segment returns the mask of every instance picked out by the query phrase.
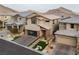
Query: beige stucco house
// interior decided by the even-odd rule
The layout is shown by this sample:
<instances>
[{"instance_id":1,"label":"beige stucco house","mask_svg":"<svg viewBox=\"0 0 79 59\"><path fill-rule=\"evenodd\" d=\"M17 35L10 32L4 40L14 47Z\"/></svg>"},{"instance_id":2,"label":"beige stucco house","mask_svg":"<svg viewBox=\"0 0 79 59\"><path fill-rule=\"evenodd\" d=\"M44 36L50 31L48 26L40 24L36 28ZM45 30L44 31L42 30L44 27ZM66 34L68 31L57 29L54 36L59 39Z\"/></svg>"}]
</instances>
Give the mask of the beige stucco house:
<instances>
[{"instance_id":1,"label":"beige stucco house","mask_svg":"<svg viewBox=\"0 0 79 59\"><path fill-rule=\"evenodd\" d=\"M36 12L26 12L28 13L22 12L24 13L20 13L20 16L25 17L26 20L25 31L27 34L28 35L39 37L41 36L45 36L47 39L51 36L52 36L54 29L54 25L55 27L56 23L57 25L60 18L57 16L51 14L51 15L44 14Z\"/></svg>"},{"instance_id":2,"label":"beige stucco house","mask_svg":"<svg viewBox=\"0 0 79 59\"><path fill-rule=\"evenodd\" d=\"M3 13L5 14L0 14L0 22L1 24L0 25L1 27L10 31L13 33L18 33L23 32L25 23L25 18L20 16L16 13L9 13L7 14Z\"/></svg>"},{"instance_id":3,"label":"beige stucco house","mask_svg":"<svg viewBox=\"0 0 79 59\"><path fill-rule=\"evenodd\" d=\"M5 29L10 30L12 33L17 34L15 33L21 34L19 33L23 32L25 23L25 18L20 16L17 14L16 14L12 16L8 16L11 17L7 19L9 20L5 21Z\"/></svg>"},{"instance_id":4,"label":"beige stucco house","mask_svg":"<svg viewBox=\"0 0 79 59\"><path fill-rule=\"evenodd\" d=\"M55 31L56 40L56 43L59 43L71 46L75 46L73 47L78 48L79 51L79 16L75 16L77 17L73 17L65 20L61 20L59 23L59 29L56 33Z\"/></svg>"},{"instance_id":5,"label":"beige stucco house","mask_svg":"<svg viewBox=\"0 0 79 59\"><path fill-rule=\"evenodd\" d=\"M2 5L0 5L0 27L3 28L4 28L4 22L5 24L4 20L5 21L8 19L10 19L10 16L14 15L15 13L19 13L18 12L12 9Z\"/></svg>"},{"instance_id":6,"label":"beige stucco house","mask_svg":"<svg viewBox=\"0 0 79 59\"><path fill-rule=\"evenodd\" d=\"M13 15L2 13L0 13L0 27L4 27L5 24L4 24L7 20L11 19L11 16Z\"/></svg>"}]
</instances>

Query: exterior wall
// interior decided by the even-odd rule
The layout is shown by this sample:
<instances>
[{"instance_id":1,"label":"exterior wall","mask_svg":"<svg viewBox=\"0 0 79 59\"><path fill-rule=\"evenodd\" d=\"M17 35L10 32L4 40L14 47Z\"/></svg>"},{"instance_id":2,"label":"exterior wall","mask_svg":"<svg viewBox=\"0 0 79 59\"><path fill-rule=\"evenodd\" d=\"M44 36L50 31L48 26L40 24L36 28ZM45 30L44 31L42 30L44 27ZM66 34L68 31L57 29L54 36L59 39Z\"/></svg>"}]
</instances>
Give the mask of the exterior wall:
<instances>
[{"instance_id":1,"label":"exterior wall","mask_svg":"<svg viewBox=\"0 0 79 59\"><path fill-rule=\"evenodd\" d=\"M46 22L45 20L47 19L44 20L38 20L38 24L41 24L42 25L50 28L50 33L52 36L52 33L55 29L57 26L56 26L58 23L58 19L55 20L53 25L53 21Z\"/></svg>"},{"instance_id":2,"label":"exterior wall","mask_svg":"<svg viewBox=\"0 0 79 59\"><path fill-rule=\"evenodd\" d=\"M31 23L31 19L29 19L31 18L27 19L27 25L30 25Z\"/></svg>"},{"instance_id":3,"label":"exterior wall","mask_svg":"<svg viewBox=\"0 0 79 59\"><path fill-rule=\"evenodd\" d=\"M39 26L36 24L32 24L31 22L31 18L29 18L28 20L27 18L27 23L25 27L26 27L26 31L28 29L29 30L33 30L33 27L35 29L39 29ZM38 24L38 19L37 22Z\"/></svg>"},{"instance_id":4,"label":"exterior wall","mask_svg":"<svg viewBox=\"0 0 79 59\"><path fill-rule=\"evenodd\" d=\"M17 19L18 22L24 22L25 20L25 18L18 16ZM20 20L20 18L21 18L21 19Z\"/></svg>"},{"instance_id":5,"label":"exterior wall","mask_svg":"<svg viewBox=\"0 0 79 59\"><path fill-rule=\"evenodd\" d=\"M78 29L79 32L79 25L77 25Z\"/></svg>"},{"instance_id":6,"label":"exterior wall","mask_svg":"<svg viewBox=\"0 0 79 59\"><path fill-rule=\"evenodd\" d=\"M66 29L66 25L63 23L59 23L59 30L65 30Z\"/></svg>"},{"instance_id":7,"label":"exterior wall","mask_svg":"<svg viewBox=\"0 0 79 59\"><path fill-rule=\"evenodd\" d=\"M65 36L60 35L56 35L56 42L59 43L66 44L67 45L76 46L76 38Z\"/></svg>"},{"instance_id":8,"label":"exterior wall","mask_svg":"<svg viewBox=\"0 0 79 59\"><path fill-rule=\"evenodd\" d=\"M58 23L58 19L55 19L54 22L56 25Z\"/></svg>"},{"instance_id":9,"label":"exterior wall","mask_svg":"<svg viewBox=\"0 0 79 59\"><path fill-rule=\"evenodd\" d=\"M71 25L72 24L66 24L66 29L71 30L72 30ZM74 26L73 30L77 30L77 25L75 23Z\"/></svg>"},{"instance_id":10,"label":"exterior wall","mask_svg":"<svg viewBox=\"0 0 79 59\"><path fill-rule=\"evenodd\" d=\"M40 20L39 19L38 24L43 24L41 25L48 26L50 28L52 28L52 22L51 21L47 22L44 20Z\"/></svg>"},{"instance_id":11,"label":"exterior wall","mask_svg":"<svg viewBox=\"0 0 79 59\"><path fill-rule=\"evenodd\" d=\"M50 30L46 30L46 36L47 40L49 40L51 35L50 32Z\"/></svg>"},{"instance_id":12,"label":"exterior wall","mask_svg":"<svg viewBox=\"0 0 79 59\"><path fill-rule=\"evenodd\" d=\"M74 23L74 28L71 28L71 24L61 23L59 25L59 30L74 30L79 31L79 25L75 24Z\"/></svg>"},{"instance_id":13,"label":"exterior wall","mask_svg":"<svg viewBox=\"0 0 79 59\"><path fill-rule=\"evenodd\" d=\"M11 16L0 16L0 20L4 21L7 20L11 19Z\"/></svg>"},{"instance_id":14,"label":"exterior wall","mask_svg":"<svg viewBox=\"0 0 79 59\"><path fill-rule=\"evenodd\" d=\"M39 31L40 35L40 38L43 34L42 31Z\"/></svg>"},{"instance_id":15,"label":"exterior wall","mask_svg":"<svg viewBox=\"0 0 79 59\"><path fill-rule=\"evenodd\" d=\"M53 21L50 21L50 27L51 25L50 33L51 35L54 30L54 26Z\"/></svg>"},{"instance_id":16,"label":"exterior wall","mask_svg":"<svg viewBox=\"0 0 79 59\"><path fill-rule=\"evenodd\" d=\"M40 37L40 31L37 31L37 37Z\"/></svg>"},{"instance_id":17,"label":"exterior wall","mask_svg":"<svg viewBox=\"0 0 79 59\"><path fill-rule=\"evenodd\" d=\"M5 21L11 20L11 16L0 16L0 21L1 19L2 23L1 27L5 27Z\"/></svg>"},{"instance_id":18,"label":"exterior wall","mask_svg":"<svg viewBox=\"0 0 79 59\"><path fill-rule=\"evenodd\" d=\"M79 38L77 38L77 53L79 56Z\"/></svg>"}]
</instances>

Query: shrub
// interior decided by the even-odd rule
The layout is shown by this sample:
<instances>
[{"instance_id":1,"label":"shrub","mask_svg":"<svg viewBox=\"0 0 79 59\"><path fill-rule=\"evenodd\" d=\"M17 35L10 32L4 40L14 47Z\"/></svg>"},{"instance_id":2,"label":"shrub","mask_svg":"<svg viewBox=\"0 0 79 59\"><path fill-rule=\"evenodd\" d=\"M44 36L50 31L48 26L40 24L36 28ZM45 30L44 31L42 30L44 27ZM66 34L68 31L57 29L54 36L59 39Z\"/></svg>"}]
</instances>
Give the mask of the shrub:
<instances>
[{"instance_id":1,"label":"shrub","mask_svg":"<svg viewBox=\"0 0 79 59\"><path fill-rule=\"evenodd\" d=\"M22 36L17 36L13 38L15 39L11 40L13 41L19 38L20 37Z\"/></svg>"},{"instance_id":2,"label":"shrub","mask_svg":"<svg viewBox=\"0 0 79 59\"><path fill-rule=\"evenodd\" d=\"M39 49L37 50L41 51L47 46L46 42L42 41L38 42L33 48L34 50L37 46L41 46L42 48L43 49Z\"/></svg>"}]
</instances>

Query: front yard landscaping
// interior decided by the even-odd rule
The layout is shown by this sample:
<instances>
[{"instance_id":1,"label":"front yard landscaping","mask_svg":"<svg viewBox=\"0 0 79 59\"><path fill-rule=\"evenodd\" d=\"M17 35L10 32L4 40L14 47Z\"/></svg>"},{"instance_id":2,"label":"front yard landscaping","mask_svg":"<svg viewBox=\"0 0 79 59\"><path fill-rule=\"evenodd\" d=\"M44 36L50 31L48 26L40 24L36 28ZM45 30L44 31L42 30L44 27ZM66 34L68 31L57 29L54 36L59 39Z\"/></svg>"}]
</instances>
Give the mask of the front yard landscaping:
<instances>
[{"instance_id":1,"label":"front yard landscaping","mask_svg":"<svg viewBox=\"0 0 79 59\"><path fill-rule=\"evenodd\" d=\"M47 46L46 42L42 41L40 41L32 48L37 50L39 51L41 51Z\"/></svg>"},{"instance_id":2,"label":"front yard landscaping","mask_svg":"<svg viewBox=\"0 0 79 59\"><path fill-rule=\"evenodd\" d=\"M13 41L21 37L22 36L15 36L13 40L11 41Z\"/></svg>"}]
</instances>

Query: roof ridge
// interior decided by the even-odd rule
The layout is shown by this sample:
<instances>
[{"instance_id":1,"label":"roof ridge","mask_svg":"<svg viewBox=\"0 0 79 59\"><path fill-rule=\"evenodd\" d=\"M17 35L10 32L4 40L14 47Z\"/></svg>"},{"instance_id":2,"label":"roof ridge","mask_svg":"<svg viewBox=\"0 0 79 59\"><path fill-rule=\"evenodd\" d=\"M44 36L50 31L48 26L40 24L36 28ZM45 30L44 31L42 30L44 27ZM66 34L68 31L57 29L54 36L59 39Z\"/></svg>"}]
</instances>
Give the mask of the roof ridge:
<instances>
[{"instance_id":1,"label":"roof ridge","mask_svg":"<svg viewBox=\"0 0 79 59\"><path fill-rule=\"evenodd\" d=\"M17 12L19 11L15 11L15 10L5 6L1 4L0 5L1 7L11 10L13 12Z\"/></svg>"}]
</instances>

